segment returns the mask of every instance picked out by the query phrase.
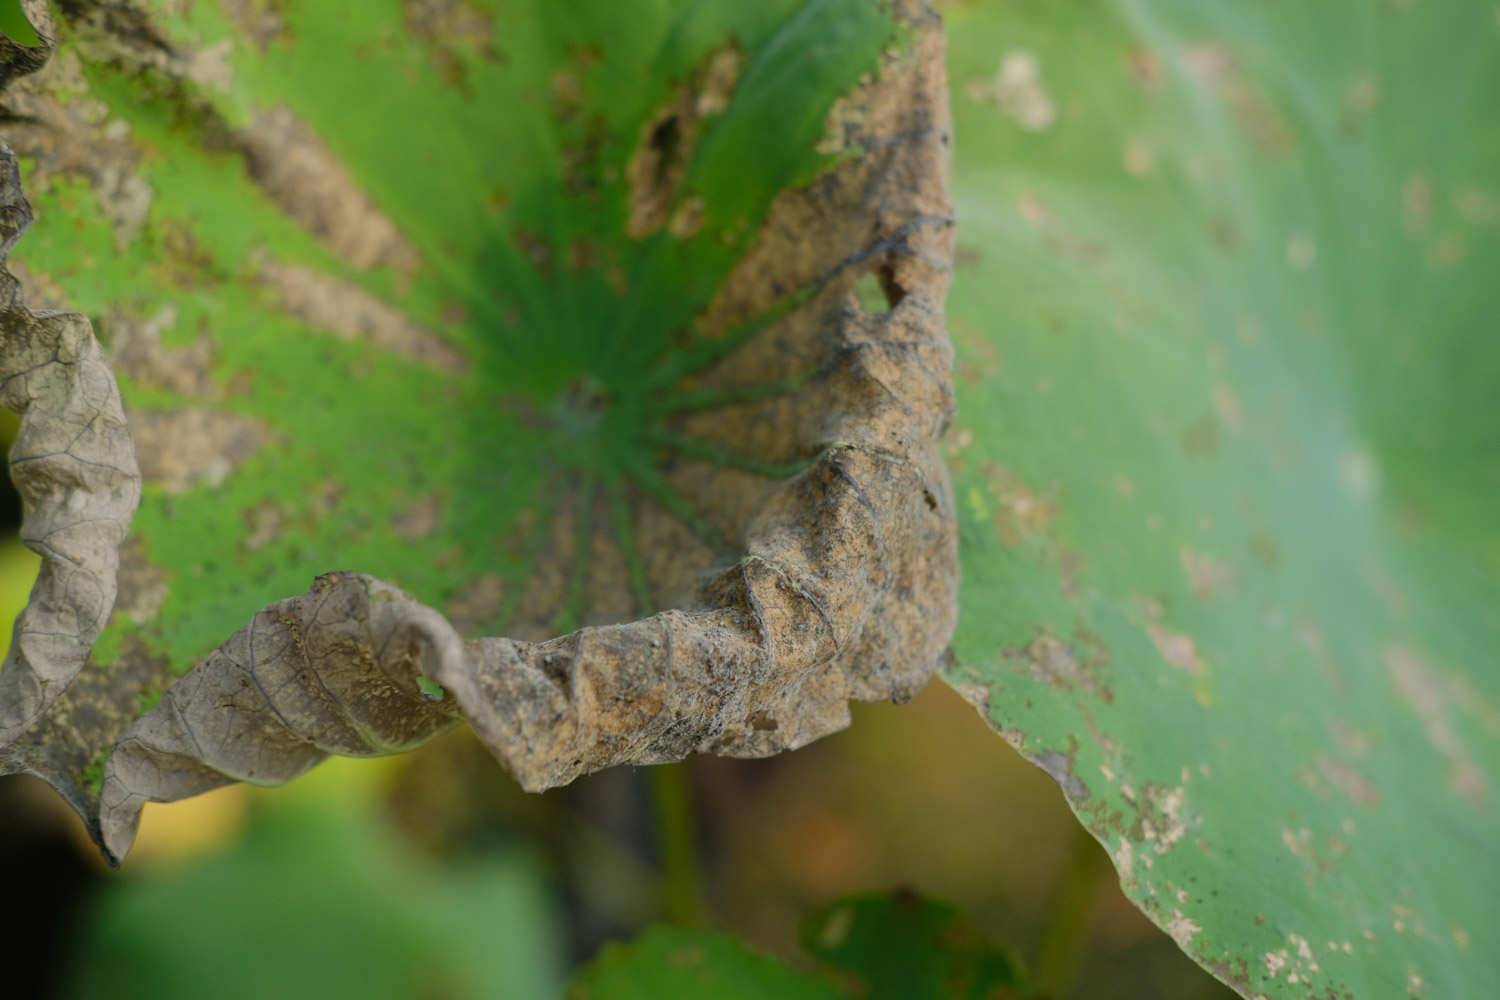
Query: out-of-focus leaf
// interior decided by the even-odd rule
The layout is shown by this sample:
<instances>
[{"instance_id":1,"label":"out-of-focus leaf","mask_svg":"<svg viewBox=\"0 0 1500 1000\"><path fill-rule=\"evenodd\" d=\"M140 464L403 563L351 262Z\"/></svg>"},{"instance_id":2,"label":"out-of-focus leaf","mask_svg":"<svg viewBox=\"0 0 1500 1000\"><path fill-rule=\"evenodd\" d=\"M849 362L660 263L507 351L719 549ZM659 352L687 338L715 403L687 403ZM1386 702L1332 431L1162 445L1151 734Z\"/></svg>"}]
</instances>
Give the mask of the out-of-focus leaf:
<instances>
[{"instance_id":1,"label":"out-of-focus leaf","mask_svg":"<svg viewBox=\"0 0 1500 1000\"><path fill-rule=\"evenodd\" d=\"M102 890L83 930L74 960L78 971L67 995L77 998L291 998L323 1000L429 997L533 1000L560 995L562 960L559 920L534 864L522 854L492 854L464 865L440 868L411 855L382 826L377 812L352 809L339 799L301 797L293 804L259 810L240 844L209 860L133 882L128 876Z\"/></svg>"},{"instance_id":2,"label":"out-of-focus leaf","mask_svg":"<svg viewBox=\"0 0 1500 1000\"><path fill-rule=\"evenodd\" d=\"M833 1000L839 996L831 987L776 960L752 952L732 936L710 931L656 926L628 944L611 943L575 981L568 992L569 1000L698 1000L710 997L720 1000Z\"/></svg>"},{"instance_id":3,"label":"out-of-focus leaf","mask_svg":"<svg viewBox=\"0 0 1500 1000\"><path fill-rule=\"evenodd\" d=\"M802 946L843 983L849 995L874 1000L999 1000L1007 996L1020 996L1014 960L1004 951L988 943L978 930L949 905L901 891L891 895L852 897L811 915L802 927Z\"/></svg>"},{"instance_id":4,"label":"out-of-focus leaf","mask_svg":"<svg viewBox=\"0 0 1500 1000\"><path fill-rule=\"evenodd\" d=\"M712 997L725 1000L855 997L871 1000L996 1000L1021 995L1015 965L1004 951L989 944L969 922L948 905L901 890L891 895L851 896L809 916L802 927L802 945L817 963L818 971L802 973L751 951L730 935L698 929L654 927L632 942L609 944L576 979L569 993L571 1000L620 1000Z\"/></svg>"},{"instance_id":5,"label":"out-of-focus leaf","mask_svg":"<svg viewBox=\"0 0 1500 1000\"><path fill-rule=\"evenodd\" d=\"M8 644L15 617L25 605L32 584L35 579L40 559L14 539L5 539L0 545L0 642Z\"/></svg>"},{"instance_id":6,"label":"out-of-focus leaf","mask_svg":"<svg viewBox=\"0 0 1500 1000\"><path fill-rule=\"evenodd\" d=\"M1079 816L1111 852L1127 893L1191 955L1247 996L1488 997L1500 993L1500 960L1484 945L1500 884L1500 583L1500 419L1500 282L1500 26L1489 3L1126 2L952 5L949 9L961 261L951 304L960 416L950 443L965 560L961 622L950 677L1018 748L1057 779Z\"/></svg>"},{"instance_id":7,"label":"out-of-focus leaf","mask_svg":"<svg viewBox=\"0 0 1500 1000\"><path fill-rule=\"evenodd\" d=\"M0 767L44 775L123 853L142 802L177 798L229 780L282 781L332 752L366 754L406 748L462 712L530 789L613 763L668 761L698 749L755 756L809 741L846 723L848 698L904 698L930 676L952 630L956 549L952 503L935 444L951 413L950 356L941 320L952 228L946 191L947 131L939 25L922 5L810 0L741 4L389 0L349 9L319 2L68 3L26 2L55 57L36 73L32 56L1 48L3 124L41 219L10 263L31 310L71 309L93 318L122 390L146 488L122 558L115 611L78 680L45 687L49 710L0 751ZM384 601L381 624L352 619Z\"/></svg>"}]
</instances>

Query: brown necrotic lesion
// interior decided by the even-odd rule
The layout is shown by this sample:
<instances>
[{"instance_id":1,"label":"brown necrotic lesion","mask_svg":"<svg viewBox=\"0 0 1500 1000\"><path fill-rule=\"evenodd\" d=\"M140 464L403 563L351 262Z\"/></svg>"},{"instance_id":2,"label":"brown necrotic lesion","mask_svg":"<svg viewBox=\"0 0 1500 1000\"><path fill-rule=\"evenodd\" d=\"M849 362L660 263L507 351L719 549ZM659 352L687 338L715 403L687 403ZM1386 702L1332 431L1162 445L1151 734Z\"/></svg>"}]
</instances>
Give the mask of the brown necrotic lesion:
<instances>
[{"instance_id":1,"label":"brown necrotic lesion","mask_svg":"<svg viewBox=\"0 0 1500 1000\"><path fill-rule=\"evenodd\" d=\"M692 236L694 211L691 201L679 198L696 142L707 122L727 109L744 65L744 55L732 40L709 54L695 70L690 79L675 89L671 99L644 124L638 146L626 167L629 202L627 234L638 240L666 228L678 237Z\"/></svg>"}]
</instances>

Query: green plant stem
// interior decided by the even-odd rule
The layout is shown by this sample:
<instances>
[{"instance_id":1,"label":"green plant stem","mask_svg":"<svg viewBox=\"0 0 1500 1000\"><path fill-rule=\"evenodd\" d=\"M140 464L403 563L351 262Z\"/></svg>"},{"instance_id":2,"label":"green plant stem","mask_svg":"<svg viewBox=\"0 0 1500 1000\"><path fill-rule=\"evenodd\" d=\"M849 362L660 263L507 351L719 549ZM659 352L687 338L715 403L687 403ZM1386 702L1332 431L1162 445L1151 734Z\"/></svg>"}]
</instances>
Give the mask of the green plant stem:
<instances>
[{"instance_id":1,"label":"green plant stem","mask_svg":"<svg viewBox=\"0 0 1500 1000\"><path fill-rule=\"evenodd\" d=\"M648 778L655 817L661 868L661 892L664 917L672 923L689 927L703 923L706 915L702 886L702 879L696 847L696 829L689 772L685 762L649 767Z\"/></svg>"},{"instance_id":2,"label":"green plant stem","mask_svg":"<svg viewBox=\"0 0 1500 1000\"><path fill-rule=\"evenodd\" d=\"M1076 979L1086 952L1095 906L1106 875L1111 869L1106 855L1091 835L1081 826L1077 825L1054 899L1053 916L1037 955L1032 983L1040 995L1056 998L1065 996Z\"/></svg>"}]
</instances>

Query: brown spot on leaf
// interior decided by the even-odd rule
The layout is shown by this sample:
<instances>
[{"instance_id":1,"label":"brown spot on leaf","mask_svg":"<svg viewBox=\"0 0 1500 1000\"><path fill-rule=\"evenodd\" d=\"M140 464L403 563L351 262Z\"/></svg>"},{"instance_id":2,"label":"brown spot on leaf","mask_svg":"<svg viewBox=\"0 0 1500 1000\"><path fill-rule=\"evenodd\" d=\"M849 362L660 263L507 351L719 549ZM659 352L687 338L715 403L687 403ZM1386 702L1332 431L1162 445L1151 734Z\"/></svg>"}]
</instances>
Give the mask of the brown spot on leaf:
<instances>
[{"instance_id":1,"label":"brown spot on leaf","mask_svg":"<svg viewBox=\"0 0 1500 1000\"><path fill-rule=\"evenodd\" d=\"M1165 81L1165 72L1162 59L1155 51L1134 46L1127 54L1127 69L1132 80L1144 94L1154 94L1160 91Z\"/></svg>"},{"instance_id":2,"label":"brown spot on leaf","mask_svg":"<svg viewBox=\"0 0 1500 1000\"><path fill-rule=\"evenodd\" d=\"M992 78L971 81L967 86L968 95L976 100L992 103L1024 131L1033 132L1045 131L1056 122L1058 114L1054 99L1043 83L1040 60L1029 50L1015 49L1004 54Z\"/></svg>"},{"instance_id":3,"label":"brown spot on leaf","mask_svg":"<svg viewBox=\"0 0 1500 1000\"><path fill-rule=\"evenodd\" d=\"M1448 769L1447 787L1450 792L1477 810L1485 807L1488 796L1489 778L1473 757L1460 736L1454 720L1455 710L1463 706L1452 683L1420 653L1408 647L1393 646L1385 649L1384 658L1397 692L1423 723L1430 746L1447 761Z\"/></svg>"},{"instance_id":4,"label":"brown spot on leaf","mask_svg":"<svg viewBox=\"0 0 1500 1000\"><path fill-rule=\"evenodd\" d=\"M345 496L346 491L343 485L333 480L324 480L316 485L309 493L307 499L307 511L313 518L325 518L337 511Z\"/></svg>"},{"instance_id":5,"label":"brown spot on leaf","mask_svg":"<svg viewBox=\"0 0 1500 1000\"><path fill-rule=\"evenodd\" d=\"M1359 134L1367 118L1376 111L1381 102L1382 93L1379 79L1372 74L1363 74L1350 81L1345 90L1341 103L1341 126L1344 132L1351 135Z\"/></svg>"},{"instance_id":6,"label":"brown spot on leaf","mask_svg":"<svg viewBox=\"0 0 1500 1000\"><path fill-rule=\"evenodd\" d=\"M1242 244L1242 238L1239 228L1230 219L1220 216L1210 220L1208 224L1210 235L1216 245L1229 252L1237 250Z\"/></svg>"},{"instance_id":7,"label":"brown spot on leaf","mask_svg":"<svg viewBox=\"0 0 1500 1000\"><path fill-rule=\"evenodd\" d=\"M569 53L568 62L554 73L551 82L551 106L560 140L559 147L562 169L562 189L565 194L597 202L604 184L613 178L614 167L605 168L600 159L607 139L607 128L603 115L589 103L585 81L601 57L595 46L577 46Z\"/></svg>"},{"instance_id":8,"label":"brown spot on leaf","mask_svg":"<svg viewBox=\"0 0 1500 1000\"><path fill-rule=\"evenodd\" d=\"M137 625L143 625L154 619L169 593L169 580L165 572L149 562L139 542L134 541L121 547L117 581L119 594L114 611Z\"/></svg>"},{"instance_id":9,"label":"brown spot on leaf","mask_svg":"<svg viewBox=\"0 0 1500 1000\"><path fill-rule=\"evenodd\" d=\"M1255 146L1274 155L1289 154L1294 147L1294 135L1282 112L1242 76L1238 59L1227 46L1219 42L1205 42L1189 46L1182 55L1189 79L1203 92L1226 103L1240 128Z\"/></svg>"},{"instance_id":10,"label":"brown spot on leaf","mask_svg":"<svg viewBox=\"0 0 1500 1000\"><path fill-rule=\"evenodd\" d=\"M1433 211L1433 191L1430 183L1423 174L1415 174L1402 185L1401 195L1403 227L1408 236L1417 237L1423 236L1431 224Z\"/></svg>"},{"instance_id":11,"label":"brown spot on leaf","mask_svg":"<svg viewBox=\"0 0 1500 1000\"><path fill-rule=\"evenodd\" d=\"M687 239L697 234L703 225L704 203L700 197L693 195L685 198L677 205L667 226L667 232L680 239Z\"/></svg>"},{"instance_id":12,"label":"brown spot on leaf","mask_svg":"<svg viewBox=\"0 0 1500 1000\"><path fill-rule=\"evenodd\" d=\"M702 218L701 200L694 209L679 203L682 182L693 151L707 120L723 112L728 106L743 67L744 56L736 44L730 42L711 53L699 65L685 84L678 86L665 105L649 118L626 168L628 195L627 233L638 240L672 223L669 231L682 239L697 232L693 217Z\"/></svg>"},{"instance_id":13,"label":"brown spot on leaf","mask_svg":"<svg viewBox=\"0 0 1500 1000\"><path fill-rule=\"evenodd\" d=\"M1017 210L1022 220L1032 227L1040 228L1050 220L1050 211L1046 203L1038 196L1030 192L1024 192L1017 198Z\"/></svg>"},{"instance_id":14,"label":"brown spot on leaf","mask_svg":"<svg viewBox=\"0 0 1500 1000\"><path fill-rule=\"evenodd\" d=\"M1377 808L1382 797L1372 782L1354 765L1325 756L1319 756L1314 763L1314 770L1304 773L1304 783L1317 792L1325 783L1338 791L1355 804L1365 808Z\"/></svg>"},{"instance_id":15,"label":"brown spot on leaf","mask_svg":"<svg viewBox=\"0 0 1500 1000\"><path fill-rule=\"evenodd\" d=\"M260 551L281 537L286 525L286 512L279 502L266 500L252 506L245 511L243 518L244 526L243 543L248 551Z\"/></svg>"},{"instance_id":16,"label":"brown spot on leaf","mask_svg":"<svg viewBox=\"0 0 1500 1000\"><path fill-rule=\"evenodd\" d=\"M1231 565L1208 554L1184 547L1179 550L1180 561L1193 595L1200 600L1211 600L1234 585L1236 578L1235 571Z\"/></svg>"},{"instance_id":17,"label":"brown spot on leaf","mask_svg":"<svg viewBox=\"0 0 1500 1000\"><path fill-rule=\"evenodd\" d=\"M511 235L511 241L514 246L532 265L541 274L549 277L555 272L554 250L550 241L540 234L526 229L516 229Z\"/></svg>"},{"instance_id":18,"label":"brown spot on leaf","mask_svg":"<svg viewBox=\"0 0 1500 1000\"><path fill-rule=\"evenodd\" d=\"M993 519L995 529L1002 543L1010 547L1017 546L1027 539L1046 534L1058 512L1052 499L1038 492L1005 467L989 461L983 469L986 483L997 504Z\"/></svg>"},{"instance_id":19,"label":"brown spot on leaf","mask_svg":"<svg viewBox=\"0 0 1500 1000\"><path fill-rule=\"evenodd\" d=\"M468 0L404 0L404 25L409 32L426 46L437 67L439 77L447 84L467 93L471 90L467 62L476 58L497 63L504 57L496 45L493 14Z\"/></svg>"},{"instance_id":20,"label":"brown spot on leaf","mask_svg":"<svg viewBox=\"0 0 1500 1000\"><path fill-rule=\"evenodd\" d=\"M1006 648L1002 654L1007 661L1021 665L1030 676L1039 681L1063 690L1082 690L1106 702L1113 701L1113 693L1103 680L1103 671L1108 662L1108 654L1097 637L1084 632L1080 644L1085 651L1082 655L1078 647L1063 640L1044 629L1038 629L1035 638L1027 646Z\"/></svg>"},{"instance_id":21,"label":"brown spot on leaf","mask_svg":"<svg viewBox=\"0 0 1500 1000\"><path fill-rule=\"evenodd\" d=\"M869 108L867 98L858 91L836 99L825 121L825 133L816 146L816 151L824 155L837 155L853 148L859 137L867 132L866 123ZM861 79L861 87L868 91L869 77Z\"/></svg>"},{"instance_id":22,"label":"brown spot on leaf","mask_svg":"<svg viewBox=\"0 0 1500 1000\"><path fill-rule=\"evenodd\" d=\"M1194 936L1201 931L1200 925L1195 921L1187 917L1179 910L1174 910L1165 928L1168 934L1179 947L1185 949L1189 947Z\"/></svg>"},{"instance_id":23,"label":"brown spot on leaf","mask_svg":"<svg viewBox=\"0 0 1500 1000\"><path fill-rule=\"evenodd\" d=\"M36 271L28 267L21 262L12 260L6 264L11 276L19 282L19 293L25 305L36 311L63 311L66 307L65 293L60 285L48 275Z\"/></svg>"},{"instance_id":24,"label":"brown spot on leaf","mask_svg":"<svg viewBox=\"0 0 1500 1000\"><path fill-rule=\"evenodd\" d=\"M1187 812L1186 791L1183 786L1169 787L1156 784L1145 784L1138 796L1134 796L1132 804L1136 811L1136 818L1130 830L1131 839L1139 844L1148 846L1156 854L1165 854L1182 841L1193 821Z\"/></svg>"},{"instance_id":25,"label":"brown spot on leaf","mask_svg":"<svg viewBox=\"0 0 1500 1000\"><path fill-rule=\"evenodd\" d=\"M1258 531L1251 534L1247 543L1248 552L1266 569L1273 570L1278 567L1280 560L1280 551L1275 538L1265 531Z\"/></svg>"},{"instance_id":26,"label":"brown spot on leaf","mask_svg":"<svg viewBox=\"0 0 1500 1000\"><path fill-rule=\"evenodd\" d=\"M1067 754L1053 750L1043 751L1032 756L1033 762L1058 783L1071 803L1077 804L1087 802L1090 797L1090 790L1077 776L1074 771L1074 758L1076 754L1076 742Z\"/></svg>"},{"instance_id":27,"label":"brown spot on leaf","mask_svg":"<svg viewBox=\"0 0 1500 1000\"><path fill-rule=\"evenodd\" d=\"M112 310L101 325L101 333L108 341L110 358L115 369L141 385L163 389L185 396L209 399L219 394L211 374L213 343L208 337L200 337L190 345L169 348L163 341L163 333L173 328L179 319L175 304L169 304L146 316L138 317L120 309Z\"/></svg>"},{"instance_id":28,"label":"brown spot on leaf","mask_svg":"<svg viewBox=\"0 0 1500 1000\"><path fill-rule=\"evenodd\" d=\"M1322 628L1315 622L1305 619L1298 619L1294 627L1294 634L1297 640L1312 657L1325 682L1332 691L1341 693L1346 689L1344 680Z\"/></svg>"},{"instance_id":29,"label":"brown spot on leaf","mask_svg":"<svg viewBox=\"0 0 1500 1000\"><path fill-rule=\"evenodd\" d=\"M241 35L251 42L258 50L264 52L274 44L286 39L287 31L282 9L284 0L220 0L221 7Z\"/></svg>"},{"instance_id":30,"label":"brown spot on leaf","mask_svg":"<svg viewBox=\"0 0 1500 1000\"><path fill-rule=\"evenodd\" d=\"M423 498L400 511L392 518L392 529L404 539L413 540L429 537L436 532L441 525L444 502L440 495L432 495Z\"/></svg>"},{"instance_id":31,"label":"brown spot on leaf","mask_svg":"<svg viewBox=\"0 0 1500 1000\"><path fill-rule=\"evenodd\" d=\"M1318 253L1317 245L1312 235L1305 232L1298 232L1288 236L1285 252L1287 263L1295 271L1309 271L1316 262Z\"/></svg>"},{"instance_id":32,"label":"brown spot on leaf","mask_svg":"<svg viewBox=\"0 0 1500 1000\"><path fill-rule=\"evenodd\" d=\"M264 429L254 419L227 412L198 408L172 411L151 410L133 411L128 415L143 479L160 485L170 494L184 493L203 486L215 487L221 484L235 468L259 449L266 437Z\"/></svg>"},{"instance_id":33,"label":"brown spot on leaf","mask_svg":"<svg viewBox=\"0 0 1500 1000\"><path fill-rule=\"evenodd\" d=\"M1123 167L1130 176L1138 178L1148 176L1155 170L1156 162L1156 156L1150 145L1138 138L1129 140L1126 144L1123 155Z\"/></svg>"},{"instance_id":34,"label":"brown spot on leaf","mask_svg":"<svg viewBox=\"0 0 1500 1000\"><path fill-rule=\"evenodd\" d=\"M1183 54L1183 60L1190 79L1200 87L1215 92L1227 83L1237 68L1237 62L1231 51L1223 44L1211 42L1192 44Z\"/></svg>"},{"instance_id":35,"label":"brown spot on leaf","mask_svg":"<svg viewBox=\"0 0 1500 1000\"><path fill-rule=\"evenodd\" d=\"M151 265L149 276L155 282L165 286L187 290L202 289L215 282L215 263L211 254L190 228L176 220L166 219L155 223L154 228L161 252L157 260Z\"/></svg>"},{"instance_id":36,"label":"brown spot on leaf","mask_svg":"<svg viewBox=\"0 0 1500 1000\"><path fill-rule=\"evenodd\" d=\"M381 349L444 371L463 372L469 364L463 352L435 332L413 321L399 310L355 285L333 276L310 268L267 260L260 266L259 279L277 299L281 308L312 328L331 333L342 340L367 342Z\"/></svg>"},{"instance_id":37,"label":"brown spot on leaf","mask_svg":"<svg viewBox=\"0 0 1500 1000\"><path fill-rule=\"evenodd\" d=\"M1243 405L1238 395L1228 383L1218 381L1213 388L1212 397L1215 414L1223 425L1232 432L1238 432L1244 429L1245 421Z\"/></svg>"},{"instance_id":38,"label":"brown spot on leaf","mask_svg":"<svg viewBox=\"0 0 1500 1000\"><path fill-rule=\"evenodd\" d=\"M1333 872L1349 851L1350 845L1342 836L1335 834L1320 835L1309 827L1284 827L1281 832L1283 846L1302 863L1304 881L1311 889Z\"/></svg>"},{"instance_id":39,"label":"brown spot on leaf","mask_svg":"<svg viewBox=\"0 0 1500 1000\"><path fill-rule=\"evenodd\" d=\"M558 499L558 505L544 526L533 563L528 569L513 618L505 624L506 633L525 639L540 640L557 633L558 617L568 606L570 573L578 562L579 531L577 521L588 498L576 495Z\"/></svg>"},{"instance_id":40,"label":"brown spot on leaf","mask_svg":"<svg viewBox=\"0 0 1500 1000\"><path fill-rule=\"evenodd\" d=\"M144 226L152 201L152 191L136 170L142 156L126 121L111 116L107 105L91 96L78 54L66 49L37 73L11 82L0 96L0 120L4 120L5 140L18 154L32 161L27 183L43 189L51 177L59 175L85 178L106 218L111 222L118 250L132 245Z\"/></svg>"},{"instance_id":41,"label":"brown spot on leaf","mask_svg":"<svg viewBox=\"0 0 1500 1000\"><path fill-rule=\"evenodd\" d=\"M1471 225L1485 227L1500 226L1500 196L1493 191L1478 187L1465 187L1458 191L1454 199L1454 206L1461 219Z\"/></svg>"},{"instance_id":42,"label":"brown spot on leaf","mask_svg":"<svg viewBox=\"0 0 1500 1000\"><path fill-rule=\"evenodd\" d=\"M233 88L233 66L230 60L232 40L225 38L204 47L186 50L183 54L182 76L205 89L229 95Z\"/></svg>"},{"instance_id":43,"label":"brown spot on leaf","mask_svg":"<svg viewBox=\"0 0 1500 1000\"><path fill-rule=\"evenodd\" d=\"M1443 233L1434 240L1427 255L1427 264L1436 269L1446 269L1456 266L1464 261L1468 254L1468 242L1461 233L1451 231Z\"/></svg>"},{"instance_id":44,"label":"brown spot on leaf","mask_svg":"<svg viewBox=\"0 0 1500 1000\"><path fill-rule=\"evenodd\" d=\"M1145 626L1147 633L1163 658L1168 664L1196 678L1205 678L1210 668L1199 652L1196 641L1189 635L1169 629L1161 621L1163 611L1159 602L1147 600L1143 602L1147 615Z\"/></svg>"},{"instance_id":45,"label":"brown spot on leaf","mask_svg":"<svg viewBox=\"0 0 1500 1000\"><path fill-rule=\"evenodd\" d=\"M1204 669L1203 662L1197 651L1196 645L1192 638L1182 633L1174 633L1153 622L1148 625L1148 632L1166 662L1179 669L1194 674L1201 674Z\"/></svg>"},{"instance_id":46,"label":"brown spot on leaf","mask_svg":"<svg viewBox=\"0 0 1500 1000\"><path fill-rule=\"evenodd\" d=\"M487 630L498 627L498 619L505 608L505 603L511 589L506 579L492 572L474 578L459 589L445 606L446 613L456 629L463 635L480 634Z\"/></svg>"},{"instance_id":47,"label":"brown spot on leaf","mask_svg":"<svg viewBox=\"0 0 1500 1000\"><path fill-rule=\"evenodd\" d=\"M1220 442L1219 424L1212 416L1204 415L1196 420L1182 433L1181 442L1184 452L1192 458L1210 458L1218 453Z\"/></svg>"},{"instance_id":48,"label":"brown spot on leaf","mask_svg":"<svg viewBox=\"0 0 1500 1000\"><path fill-rule=\"evenodd\" d=\"M296 221L326 245L341 260L357 268L388 267L408 279L419 267L419 256L390 219L384 215L353 178L329 146L289 108L279 107L260 112L236 137L255 182Z\"/></svg>"}]
</instances>

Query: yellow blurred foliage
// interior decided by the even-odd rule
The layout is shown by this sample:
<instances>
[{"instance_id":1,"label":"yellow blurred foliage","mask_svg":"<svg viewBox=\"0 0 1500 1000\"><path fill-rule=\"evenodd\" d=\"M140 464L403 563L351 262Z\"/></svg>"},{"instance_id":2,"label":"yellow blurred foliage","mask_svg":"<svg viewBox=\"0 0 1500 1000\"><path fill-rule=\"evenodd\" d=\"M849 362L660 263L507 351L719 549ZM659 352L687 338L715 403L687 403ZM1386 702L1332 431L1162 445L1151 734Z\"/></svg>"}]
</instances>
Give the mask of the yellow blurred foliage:
<instances>
[{"instance_id":1,"label":"yellow blurred foliage","mask_svg":"<svg viewBox=\"0 0 1500 1000\"><path fill-rule=\"evenodd\" d=\"M249 790L245 785L235 784L175 803L150 805L144 810L139 835L123 868L133 870L174 863L198 857L218 849L234 838L243 827L249 808Z\"/></svg>"},{"instance_id":2,"label":"yellow blurred foliage","mask_svg":"<svg viewBox=\"0 0 1500 1000\"><path fill-rule=\"evenodd\" d=\"M364 759L332 758L281 788L260 788L238 783L178 802L148 805L143 812L140 832L124 867L128 870L174 864L226 848L241 832L252 809L288 808L309 800L337 802L350 808L380 800L402 762L395 756Z\"/></svg>"},{"instance_id":3,"label":"yellow blurred foliage","mask_svg":"<svg viewBox=\"0 0 1500 1000\"><path fill-rule=\"evenodd\" d=\"M34 553L27 549L14 537L6 537L0 544L0 646L8 650L15 619L25 605L40 568L40 558Z\"/></svg>"}]
</instances>

